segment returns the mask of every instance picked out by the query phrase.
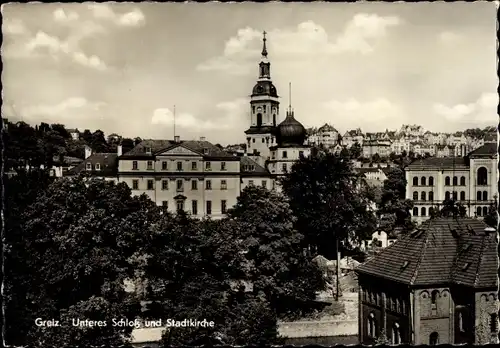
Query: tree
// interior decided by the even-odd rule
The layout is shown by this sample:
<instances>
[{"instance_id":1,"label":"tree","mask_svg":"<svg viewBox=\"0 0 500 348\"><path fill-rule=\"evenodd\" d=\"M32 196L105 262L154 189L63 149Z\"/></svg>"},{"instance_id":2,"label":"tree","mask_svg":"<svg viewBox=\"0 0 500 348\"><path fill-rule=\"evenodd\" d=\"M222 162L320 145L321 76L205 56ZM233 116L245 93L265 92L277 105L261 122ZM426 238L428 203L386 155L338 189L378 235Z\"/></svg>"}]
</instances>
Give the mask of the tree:
<instances>
[{"instance_id":1,"label":"tree","mask_svg":"<svg viewBox=\"0 0 500 348\"><path fill-rule=\"evenodd\" d=\"M362 153L362 148L359 142L355 142L351 147L349 150L350 150L352 158L355 159L361 157Z\"/></svg>"},{"instance_id":2,"label":"tree","mask_svg":"<svg viewBox=\"0 0 500 348\"><path fill-rule=\"evenodd\" d=\"M319 152L316 156L301 159L292 166L291 173L280 180L285 195L289 198L291 208L297 218L296 229L305 236L304 245L315 254L321 254L330 259L335 254L338 265L341 249L348 250L368 238L375 228L376 221L368 200L359 189L359 178L354 172L349 158L334 154Z\"/></svg>"},{"instance_id":3,"label":"tree","mask_svg":"<svg viewBox=\"0 0 500 348\"><path fill-rule=\"evenodd\" d=\"M213 341L226 344L245 344L272 343L276 337L277 321L267 302L244 292L243 288L238 286L239 280L244 279L246 265L240 245L233 235L234 224L231 220L213 221L199 221L191 218L181 211L177 215L164 214L159 224L153 226L147 250L147 258L144 268L144 276L148 283L148 297L151 302L147 316L157 319L177 318L180 320L192 318L204 318L215 322L215 327L171 329L164 334L162 345L191 345ZM269 334L261 336L264 331Z\"/></svg>"},{"instance_id":4,"label":"tree","mask_svg":"<svg viewBox=\"0 0 500 348\"><path fill-rule=\"evenodd\" d=\"M124 154L131 150L135 147L134 140L133 140L129 138L123 138L121 142L122 148L122 150L123 154Z\"/></svg>"},{"instance_id":5,"label":"tree","mask_svg":"<svg viewBox=\"0 0 500 348\"><path fill-rule=\"evenodd\" d=\"M448 199L443 201L441 209L433 209L431 216L431 218L444 217L466 217L467 213L466 207L461 203L451 199Z\"/></svg>"},{"instance_id":6,"label":"tree","mask_svg":"<svg viewBox=\"0 0 500 348\"><path fill-rule=\"evenodd\" d=\"M495 202L489 206L488 214L484 217L484 222L489 226L494 228L498 228L498 214L497 203Z\"/></svg>"},{"instance_id":7,"label":"tree","mask_svg":"<svg viewBox=\"0 0 500 348\"><path fill-rule=\"evenodd\" d=\"M10 317L18 317L22 328L28 328L26 333L13 326L6 334L12 338L25 338L17 344L29 345L33 344L66 346L87 345L121 345L131 332L131 327L111 327L111 319L120 318L132 320L139 314L140 306L134 295L125 292L124 280L133 278L137 264L136 258L141 255L148 226L158 219L158 209L154 203L144 196L131 198L131 191L125 183L117 184L102 180L78 177L57 180L24 211L18 237L8 241L9 258L22 267L23 274L10 273L10 287L21 293L18 297L25 298L26 307L21 316L15 312L16 305L8 310ZM78 328L71 325L70 318L107 321L108 326ZM54 319L65 324L49 330L32 325L35 318Z\"/></svg>"},{"instance_id":8,"label":"tree","mask_svg":"<svg viewBox=\"0 0 500 348\"><path fill-rule=\"evenodd\" d=\"M99 153L104 153L109 151L109 147L106 141L104 134L101 130L96 130L92 135L90 147L96 152Z\"/></svg>"},{"instance_id":9,"label":"tree","mask_svg":"<svg viewBox=\"0 0 500 348\"><path fill-rule=\"evenodd\" d=\"M393 225L385 227L393 227L400 226L409 229L413 228L413 225L410 212L413 207L413 202L405 198L406 194L406 188L407 182L405 176L404 170L396 167L391 169L387 174L387 178L384 182L382 190L379 214L386 216L392 216Z\"/></svg>"},{"instance_id":10,"label":"tree","mask_svg":"<svg viewBox=\"0 0 500 348\"><path fill-rule=\"evenodd\" d=\"M314 262L304 252L302 241L303 237L294 227L295 218L289 205L281 194L261 187L251 186L246 188L238 198L237 204L228 213L228 218L234 222L235 239L239 241L245 249L245 254L249 267L247 278L253 285L253 295L260 296L262 292L270 303L271 308L281 317L289 316L296 317L311 310L309 303L316 298L316 292L325 288L325 283L320 270Z\"/></svg>"}]
</instances>

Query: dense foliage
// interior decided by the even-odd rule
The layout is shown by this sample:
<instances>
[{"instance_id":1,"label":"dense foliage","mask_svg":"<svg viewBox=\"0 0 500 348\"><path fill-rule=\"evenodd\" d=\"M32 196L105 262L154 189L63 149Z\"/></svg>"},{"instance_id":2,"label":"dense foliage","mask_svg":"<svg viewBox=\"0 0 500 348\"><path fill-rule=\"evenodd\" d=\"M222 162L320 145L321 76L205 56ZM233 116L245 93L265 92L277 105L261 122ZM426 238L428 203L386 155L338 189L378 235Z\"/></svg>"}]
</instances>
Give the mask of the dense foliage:
<instances>
[{"instance_id":1,"label":"dense foliage","mask_svg":"<svg viewBox=\"0 0 500 348\"><path fill-rule=\"evenodd\" d=\"M405 173L403 169L396 167L388 171L386 180L384 181L378 213L382 221L381 228L392 230L395 227L402 227L405 229L411 229L413 225L411 219L411 214L410 212L413 207L413 202L406 198L406 189L407 181L405 177Z\"/></svg>"},{"instance_id":2,"label":"dense foliage","mask_svg":"<svg viewBox=\"0 0 500 348\"><path fill-rule=\"evenodd\" d=\"M332 258L336 253L336 241L341 242L339 247L349 249L351 244L364 240L373 232L376 224L376 219L371 207L371 203L360 188L360 179L354 172L348 155L319 152L315 155L307 158L303 158L292 166L291 173L281 180L284 193L289 198L292 211L297 218L296 227L305 236L304 243L314 254L320 254Z\"/></svg>"}]
</instances>

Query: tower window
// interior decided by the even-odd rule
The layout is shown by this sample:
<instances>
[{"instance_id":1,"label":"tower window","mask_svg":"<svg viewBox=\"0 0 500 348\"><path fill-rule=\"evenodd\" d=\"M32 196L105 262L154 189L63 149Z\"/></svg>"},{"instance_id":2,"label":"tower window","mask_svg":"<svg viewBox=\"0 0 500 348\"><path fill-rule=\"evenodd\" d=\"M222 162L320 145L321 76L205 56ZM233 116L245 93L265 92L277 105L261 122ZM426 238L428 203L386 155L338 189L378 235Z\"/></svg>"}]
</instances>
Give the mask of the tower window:
<instances>
[{"instance_id":1,"label":"tower window","mask_svg":"<svg viewBox=\"0 0 500 348\"><path fill-rule=\"evenodd\" d=\"M255 106L252 106L252 113L255 113Z\"/></svg>"},{"instance_id":2,"label":"tower window","mask_svg":"<svg viewBox=\"0 0 500 348\"><path fill-rule=\"evenodd\" d=\"M262 115L263 114L259 113L257 115L257 127L261 127L262 125Z\"/></svg>"},{"instance_id":3,"label":"tower window","mask_svg":"<svg viewBox=\"0 0 500 348\"><path fill-rule=\"evenodd\" d=\"M273 126L276 126L276 114L274 114L273 117Z\"/></svg>"},{"instance_id":4,"label":"tower window","mask_svg":"<svg viewBox=\"0 0 500 348\"><path fill-rule=\"evenodd\" d=\"M282 158L287 158L287 151L283 151L282 154Z\"/></svg>"}]
</instances>

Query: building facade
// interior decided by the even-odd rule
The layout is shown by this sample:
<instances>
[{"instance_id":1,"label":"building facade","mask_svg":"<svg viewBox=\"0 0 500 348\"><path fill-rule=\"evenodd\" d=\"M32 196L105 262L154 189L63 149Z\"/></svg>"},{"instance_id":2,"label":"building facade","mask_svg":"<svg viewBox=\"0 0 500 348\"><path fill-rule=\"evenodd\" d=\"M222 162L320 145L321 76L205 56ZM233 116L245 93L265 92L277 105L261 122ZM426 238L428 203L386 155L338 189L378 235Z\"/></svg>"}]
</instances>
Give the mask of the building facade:
<instances>
[{"instance_id":1,"label":"building facade","mask_svg":"<svg viewBox=\"0 0 500 348\"><path fill-rule=\"evenodd\" d=\"M398 240L391 246L357 268L359 287L359 339L362 344L371 344L382 341L398 344L477 344L498 343L498 289L497 272L498 268L497 233L495 229L489 228L477 219L440 218L426 221L422 227Z\"/></svg>"},{"instance_id":2,"label":"building facade","mask_svg":"<svg viewBox=\"0 0 500 348\"><path fill-rule=\"evenodd\" d=\"M472 217L482 217L487 214L490 204L495 203L498 190L498 166L497 143L487 143L464 157L429 158L415 161L405 168L405 172L407 183L406 198L413 200L414 204L412 215L417 222L421 222L429 218L431 209L438 209L444 200L451 199L461 202L467 209L467 216Z\"/></svg>"},{"instance_id":3,"label":"building facade","mask_svg":"<svg viewBox=\"0 0 500 348\"><path fill-rule=\"evenodd\" d=\"M279 102L276 88L270 79L270 64L264 35L261 61L259 65L259 77L253 89L250 101L250 127L245 131L247 148L243 156L227 152L202 138L198 141L190 140L182 140L176 135L173 140L144 140L126 153L122 153L122 147L118 146L118 153L93 153L89 147L85 147L85 160L70 172L76 174L84 171L94 176L125 183L130 187L134 195L146 195L159 206L169 211L183 210L195 217L209 216L213 218L221 218L226 214L227 210L235 205L242 190L249 185L257 185L276 190L276 178L289 172L293 164L303 156L310 156L310 147L305 145L306 131L303 125L294 118L294 112L290 106L285 120L278 125L279 117Z\"/></svg>"}]
</instances>

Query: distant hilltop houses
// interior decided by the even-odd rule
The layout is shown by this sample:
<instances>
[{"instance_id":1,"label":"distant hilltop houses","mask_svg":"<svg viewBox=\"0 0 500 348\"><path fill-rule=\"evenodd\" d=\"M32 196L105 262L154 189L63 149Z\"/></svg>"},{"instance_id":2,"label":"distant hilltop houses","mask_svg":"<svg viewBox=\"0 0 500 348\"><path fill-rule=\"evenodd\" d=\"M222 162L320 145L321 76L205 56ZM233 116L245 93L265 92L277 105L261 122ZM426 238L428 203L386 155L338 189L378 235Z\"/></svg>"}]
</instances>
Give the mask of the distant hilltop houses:
<instances>
[{"instance_id":1,"label":"distant hilltop houses","mask_svg":"<svg viewBox=\"0 0 500 348\"><path fill-rule=\"evenodd\" d=\"M343 135L331 125L325 124L318 128L309 128L307 141L309 145L319 146L338 151L344 148L360 147L360 156L370 158L376 155L383 157L388 157L392 154L399 155L412 153L417 156L428 156L441 157L464 156L487 143L497 142L496 128L490 127L483 130L470 130L462 132L448 133L443 133L427 131L420 125L403 125L398 131L388 130L384 132L364 132L359 128L347 131Z\"/></svg>"}]
</instances>

